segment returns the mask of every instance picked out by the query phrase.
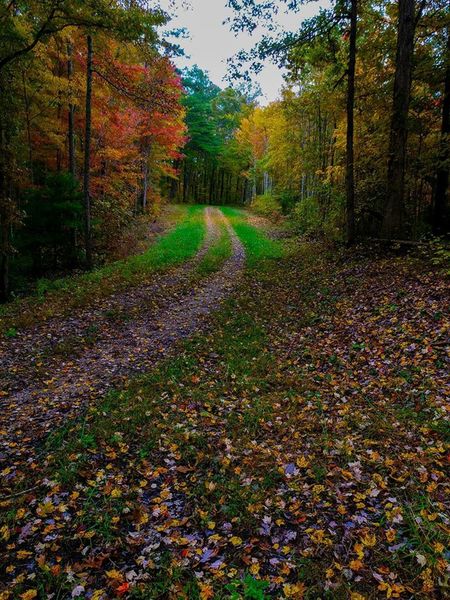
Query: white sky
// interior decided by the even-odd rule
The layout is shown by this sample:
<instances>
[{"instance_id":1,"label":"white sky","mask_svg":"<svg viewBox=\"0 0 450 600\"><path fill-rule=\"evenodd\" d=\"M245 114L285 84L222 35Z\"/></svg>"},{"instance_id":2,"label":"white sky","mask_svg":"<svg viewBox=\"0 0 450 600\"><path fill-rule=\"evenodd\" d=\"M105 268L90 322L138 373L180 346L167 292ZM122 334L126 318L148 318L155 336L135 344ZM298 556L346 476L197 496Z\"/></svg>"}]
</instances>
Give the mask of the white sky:
<instances>
[{"instance_id":1,"label":"white sky","mask_svg":"<svg viewBox=\"0 0 450 600\"><path fill-rule=\"evenodd\" d=\"M159 0L158 5L177 15L169 23L170 28L186 27L191 38L179 41L187 56L183 58L176 58L175 63L180 67L197 65L204 70L208 71L213 82L223 87L227 83L223 82L227 71L227 59L241 49L250 49L261 37L264 32L260 29L254 32L252 36L246 33L240 33L236 36L229 28L229 24L223 24L226 18L232 15L233 11L226 7L226 0L175 0L177 7L175 11L170 9L170 5L174 5L174 0ZM257 76L253 76L254 80L258 82L263 92L263 98L258 99L261 104L265 104L277 98L283 83L283 74L279 68L267 62L262 72ZM299 13L281 14L277 15L277 21L286 29L296 30L301 21L312 16L318 12L320 6L325 7L329 5L329 0L321 0L307 3ZM280 7L285 4L280 1Z\"/></svg>"}]
</instances>

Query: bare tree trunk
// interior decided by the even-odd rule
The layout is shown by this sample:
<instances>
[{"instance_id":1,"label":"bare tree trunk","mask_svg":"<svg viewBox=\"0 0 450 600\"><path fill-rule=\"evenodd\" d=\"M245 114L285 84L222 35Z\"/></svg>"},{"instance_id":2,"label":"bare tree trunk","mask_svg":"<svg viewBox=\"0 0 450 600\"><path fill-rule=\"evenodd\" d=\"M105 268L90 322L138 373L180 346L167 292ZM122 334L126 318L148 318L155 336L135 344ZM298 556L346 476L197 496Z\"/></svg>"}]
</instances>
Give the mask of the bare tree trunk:
<instances>
[{"instance_id":1,"label":"bare tree trunk","mask_svg":"<svg viewBox=\"0 0 450 600\"><path fill-rule=\"evenodd\" d=\"M147 160L144 165L143 180L142 202L142 211L145 212L147 206L148 186L148 178L149 174L148 163Z\"/></svg>"},{"instance_id":2,"label":"bare tree trunk","mask_svg":"<svg viewBox=\"0 0 450 600\"><path fill-rule=\"evenodd\" d=\"M348 245L353 244L355 237L355 195L354 172L354 110L355 88L356 45L357 27L357 0L352 0L350 10L350 30L349 43L348 66L347 107L346 157L346 240Z\"/></svg>"},{"instance_id":3,"label":"bare tree trunk","mask_svg":"<svg viewBox=\"0 0 450 600\"><path fill-rule=\"evenodd\" d=\"M436 177L432 222L433 228L433 232L437 234L442 234L447 232L449 228L448 201L449 173L450 145L450 26L447 31L446 63L442 117L440 151L439 162Z\"/></svg>"},{"instance_id":4,"label":"bare tree trunk","mask_svg":"<svg viewBox=\"0 0 450 600\"><path fill-rule=\"evenodd\" d=\"M223 201L224 189L224 178L225 176L224 169L222 169L221 172L220 192L220 196L219 194L220 199L220 203L224 202Z\"/></svg>"},{"instance_id":5,"label":"bare tree trunk","mask_svg":"<svg viewBox=\"0 0 450 600\"><path fill-rule=\"evenodd\" d=\"M247 202L247 197L248 181L246 177L244 180L242 199L242 204L244 204L244 206Z\"/></svg>"},{"instance_id":6,"label":"bare tree trunk","mask_svg":"<svg viewBox=\"0 0 450 600\"><path fill-rule=\"evenodd\" d=\"M10 237L11 225L10 170L9 126L7 112L5 111L0 112L0 302L6 302L9 297L9 267L11 252L11 242ZM0 79L0 85L4 83Z\"/></svg>"},{"instance_id":7,"label":"bare tree trunk","mask_svg":"<svg viewBox=\"0 0 450 600\"><path fill-rule=\"evenodd\" d=\"M212 169L210 178L209 195L208 203L213 205L214 201L215 185L216 170L216 166L213 166Z\"/></svg>"},{"instance_id":8,"label":"bare tree trunk","mask_svg":"<svg viewBox=\"0 0 450 600\"><path fill-rule=\"evenodd\" d=\"M22 81L24 97L27 134L28 152L28 158L30 178L32 184L34 179L33 170L33 159L32 146L31 131L30 108L28 94L26 86L25 72L23 69L22 74Z\"/></svg>"},{"instance_id":9,"label":"bare tree trunk","mask_svg":"<svg viewBox=\"0 0 450 600\"><path fill-rule=\"evenodd\" d=\"M69 104L68 121L68 163L69 171L74 178L76 174L75 151L75 145L74 120L75 106L71 103ZM67 73L70 84L73 76L72 45L69 42L67 48L68 59L67 62Z\"/></svg>"},{"instance_id":10,"label":"bare tree trunk","mask_svg":"<svg viewBox=\"0 0 450 600\"><path fill-rule=\"evenodd\" d=\"M404 230L405 196L405 179L408 127L408 113L409 109L414 45L415 21L415 0L399 0L398 4L399 8L395 74L389 148L386 203L382 231L383 237L390 239L403 237Z\"/></svg>"},{"instance_id":11,"label":"bare tree trunk","mask_svg":"<svg viewBox=\"0 0 450 600\"><path fill-rule=\"evenodd\" d=\"M84 223L85 251L86 265L89 270L92 266L92 251L91 228L90 184L90 166L91 144L91 122L92 100L92 71L93 47L92 38L89 34L87 37L87 63L86 86L86 103L84 153L84 184L83 189L84 211Z\"/></svg>"},{"instance_id":12,"label":"bare tree trunk","mask_svg":"<svg viewBox=\"0 0 450 600\"><path fill-rule=\"evenodd\" d=\"M188 176L187 167L187 163L186 158L183 165L183 192L182 199L183 203L186 203L187 199Z\"/></svg>"}]
</instances>

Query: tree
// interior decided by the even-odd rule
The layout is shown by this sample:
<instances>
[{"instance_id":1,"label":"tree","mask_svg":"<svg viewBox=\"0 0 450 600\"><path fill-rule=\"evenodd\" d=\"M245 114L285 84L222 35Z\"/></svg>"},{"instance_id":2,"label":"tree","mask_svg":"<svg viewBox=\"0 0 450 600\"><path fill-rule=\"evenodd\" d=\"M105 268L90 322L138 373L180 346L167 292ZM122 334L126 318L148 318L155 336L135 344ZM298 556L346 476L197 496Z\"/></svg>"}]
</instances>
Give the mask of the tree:
<instances>
[{"instance_id":1,"label":"tree","mask_svg":"<svg viewBox=\"0 0 450 600\"><path fill-rule=\"evenodd\" d=\"M321 12L318 16L308 20L304 23L297 33L283 33L277 37L266 36L250 53L240 52L237 63L240 68L242 63L250 59L257 59L254 68L258 71L261 67L261 61L268 58L285 65L289 62L290 57L297 48L310 45L316 40L330 35L331 31L344 21L349 20L349 40L348 57L345 74L347 75L347 89L346 112L347 117L346 156L346 237L348 245L354 242L355 235L355 193L354 170L354 112L355 90L356 42L357 28L357 0L351 0L344 2L338 0L331 10ZM257 3L253 0L245 0L241 2L230 0L229 5L236 11L237 15L231 23L234 30L246 29L252 32L258 23L265 23L271 31L275 27L271 22L274 13L278 13L279 5L274 2ZM299 11L303 3L299 1L286 1L287 9L294 12ZM337 86L343 77L336 82Z\"/></svg>"},{"instance_id":2,"label":"tree","mask_svg":"<svg viewBox=\"0 0 450 600\"><path fill-rule=\"evenodd\" d=\"M414 36L416 23L415 6L415 0L398 0L398 25L393 98L388 157L387 188L386 207L384 212L383 227L383 235L388 238L402 237L404 230L404 214L405 178L408 129L408 116L413 64Z\"/></svg>"},{"instance_id":3,"label":"tree","mask_svg":"<svg viewBox=\"0 0 450 600\"><path fill-rule=\"evenodd\" d=\"M171 162L180 158L179 148L184 144L183 108L181 104L181 85L169 58L160 54L160 42L155 29L167 19L162 12L146 9L147 2L138 0L132 2L112 1L45 0L41 2L29 1L0 4L1 35L0 40L0 86L0 240L1 298L7 299L11 271L14 283L19 269L27 270L29 245L12 243L31 234L31 221L26 218L31 205L23 200L30 190L38 194L48 174L66 168L81 181L87 200L85 212L90 223L86 256L88 263L106 255L136 212L142 193L142 164L147 168L147 198L158 200L160 179L177 176ZM97 51L88 61L89 52L83 52L88 36ZM151 141L151 152L143 152L146 139ZM76 157L84 154L84 162L76 167ZM70 240L77 245L77 257L81 238ZM75 236L73 228L68 234Z\"/></svg>"},{"instance_id":4,"label":"tree","mask_svg":"<svg viewBox=\"0 0 450 600\"><path fill-rule=\"evenodd\" d=\"M88 34L87 39L86 91L85 125L84 148L84 166L83 189L84 223L84 231L85 249L86 265L89 270L92 266L92 251L91 228L91 211L90 188L91 160L91 140L92 86L93 62L93 47L92 36Z\"/></svg>"},{"instance_id":5,"label":"tree","mask_svg":"<svg viewBox=\"0 0 450 600\"><path fill-rule=\"evenodd\" d=\"M449 225L448 204L449 170L450 152L449 148L450 144L450 25L447 29L447 36L446 51L444 55L445 74L442 107L441 135L438 166L437 170L434 196L433 217L432 225L434 233L438 234L447 233Z\"/></svg>"},{"instance_id":6,"label":"tree","mask_svg":"<svg viewBox=\"0 0 450 600\"><path fill-rule=\"evenodd\" d=\"M238 202L242 199L244 183L243 170L244 169L238 147L234 142L235 133L242 119L252 106L252 99L239 89L228 88L224 90L213 84L206 73L196 66L183 72L183 83L186 93L183 101L186 109L186 123L188 130L188 142L185 148L185 157L182 163L183 177L179 197L184 201L192 200L210 202Z\"/></svg>"},{"instance_id":7,"label":"tree","mask_svg":"<svg viewBox=\"0 0 450 600\"><path fill-rule=\"evenodd\" d=\"M22 0L19 7L15 1L2 0L0 11L0 22L2 26L2 35L0 39L0 71L15 61L33 51L38 44L45 42L60 32L69 27L116 32L131 39L137 34L145 34L148 40L155 40L154 25L163 25L167 18L163 12L148 9L145 1L135 0L131 3L123 3L118 0L85 0L81 3L77 0Z\"/></svg>"},{"instance_id":8,"label":"tree","mask_svg":"<svg viewBox=\"0 0 450 600\"><path fill-rule=\"evenodd\" d=\"M82 197L77 180L69 173L57 173L49 175L45 175L41 185L28 189L23 198L26 214L24 226L19 233L18 246L20 251L27 253L32 257L32 273L34 277L41 277L46 269L61 269L73 267L77 262L76 234L82 231Z\"/></svg>"},{"instance_id":9,"label":"tree","mask_svg":"<svg viewBox=\"0 0 450 600\"><path fill-rule=\"evenodd\" d=\"M351 245L354 241L355 235L355 194L354 171L354 119L355 85L356 49L357 25L357 0L351 0L350 5L350 22L349 45L347 76L348 82L346 110L347 114L346 155L346 209L347 231L347 244Z\"/></svg>"}]
</instances>

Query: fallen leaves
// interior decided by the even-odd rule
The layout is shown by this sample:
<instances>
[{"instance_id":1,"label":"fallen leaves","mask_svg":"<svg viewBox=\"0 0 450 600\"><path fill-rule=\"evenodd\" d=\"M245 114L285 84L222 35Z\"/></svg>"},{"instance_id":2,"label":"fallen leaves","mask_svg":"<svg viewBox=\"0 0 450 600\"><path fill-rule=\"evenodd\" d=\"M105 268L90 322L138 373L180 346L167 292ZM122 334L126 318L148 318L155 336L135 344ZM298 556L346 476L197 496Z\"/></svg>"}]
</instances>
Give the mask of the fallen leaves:
<instances>
[{"instance_id":1,"label":"fallen leaves","mask_svg":"<svg viewBox=\"0 0 450 600\"><path fill-rule=\"evenodd\" d=\"M49 590L61 581L67 596L102 599L127 596L132 592L181 597L186 586L202 598L212 598L219 591L232 597L323 597L377 598L440 597L447 567L448 505L443 419L446 413L444 354L430 343L443 329L442 319L433 317L442 309L444 283L403 258L393 267L388 261L361 258L322 264L317 256L302 255L275 272L249 275L236 299L218 316L210 333L196 340L160 368L99 404L93 403L82 423L69 423L61 448L50 447L28 477L39 480L40 487L27 495L6 501L10 520L1 527L3 576L17 598L38 581ZM10 464L4 478L15 474L16 465Z\"/></svg>"}]
</instances>

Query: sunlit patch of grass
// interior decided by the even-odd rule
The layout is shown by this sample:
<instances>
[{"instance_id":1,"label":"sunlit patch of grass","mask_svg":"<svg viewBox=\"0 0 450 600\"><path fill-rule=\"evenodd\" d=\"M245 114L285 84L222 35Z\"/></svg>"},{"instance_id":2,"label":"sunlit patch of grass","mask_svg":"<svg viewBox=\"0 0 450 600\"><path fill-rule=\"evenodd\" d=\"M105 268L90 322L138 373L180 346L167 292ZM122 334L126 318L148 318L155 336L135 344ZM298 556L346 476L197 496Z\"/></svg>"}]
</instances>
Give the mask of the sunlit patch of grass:
<instances>
[{"instance_id":1,"label":"sunlit patch of grass","mask_svg":"<svg viewBox=\"0 0 450 600\"><path fill-rule=\"evenodd\" d=\"M247 222L246 213L241 210L229 207L221 207L223 214L228 218L236 233L244 245L247 253L247 264L249 268L255 268L260 267L265 262L282 258L285 253L284 247L280 241L271 239L262 231Z\"/></svg>"}]
</instances>

